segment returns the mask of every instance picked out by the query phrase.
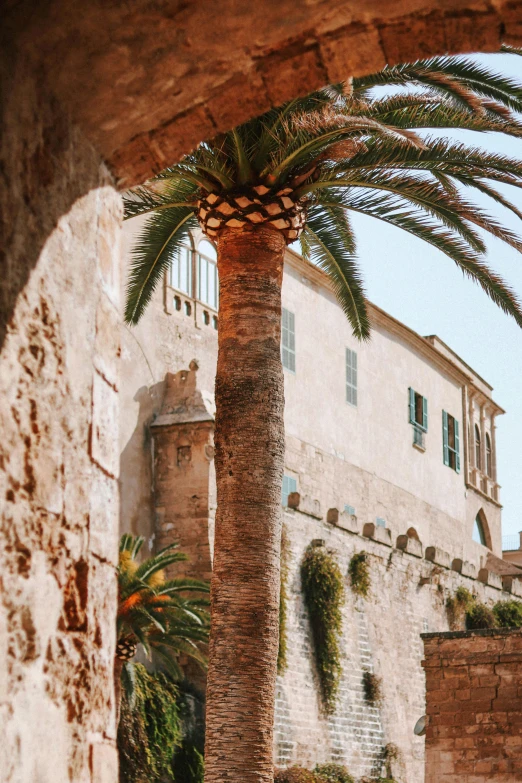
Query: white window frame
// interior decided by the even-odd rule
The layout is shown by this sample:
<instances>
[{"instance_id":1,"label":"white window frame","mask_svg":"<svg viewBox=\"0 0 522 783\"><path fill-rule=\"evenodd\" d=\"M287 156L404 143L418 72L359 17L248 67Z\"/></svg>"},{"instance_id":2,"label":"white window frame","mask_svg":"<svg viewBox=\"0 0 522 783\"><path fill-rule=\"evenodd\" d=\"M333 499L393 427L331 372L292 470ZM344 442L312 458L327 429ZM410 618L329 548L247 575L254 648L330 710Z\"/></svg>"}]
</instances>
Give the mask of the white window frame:
<instances>
[{"instance_id":1,"label":"white window frame","mask_svg":"<svg viewBox=\"0 0 522 783\"><path fill-rule=\"evenodd\" d=\"M357 408L358 402L358 366L357 353L349 348L346 348L345 353L345 376L346 398L346 402L352 406Z\"/></svg>"},{"instance_id":2,"label":"white window frame","mask_svg":"<svg viewBox=\"0 0 522 783\"><path fill-rule=\"evenodd\" d=\"M281 329L281 358L283 367L291 373L295 374L296 370L295 330L295 314L283 306L282 310Z\"/></svg>"},{"instance_id":3,"label":"white window frame","mask_svg":"<svg viewBox=\"0 0 522 783\"><path fill-rule=\"evenodd\" d=\"M283 507L288 507L288 498L290 493L297 492L297 479L285 473L283 476L282 487L281 502Z\"/></svg>"}]
</instances>

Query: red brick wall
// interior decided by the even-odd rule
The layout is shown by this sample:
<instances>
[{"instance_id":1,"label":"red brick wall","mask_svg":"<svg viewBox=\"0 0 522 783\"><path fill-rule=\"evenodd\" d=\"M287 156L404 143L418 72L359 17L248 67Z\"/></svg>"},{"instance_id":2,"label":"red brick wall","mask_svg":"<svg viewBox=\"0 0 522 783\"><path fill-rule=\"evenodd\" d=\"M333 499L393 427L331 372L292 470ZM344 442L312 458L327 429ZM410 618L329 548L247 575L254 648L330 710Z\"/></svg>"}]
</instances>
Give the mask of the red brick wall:
<instances>
[{"instance_id":1,"label":"red brick wall","mask_svg":"<svg viewBox=\"0 0 522 783\"><path fill-rule=\"evenodd\" d=\"M428 718L426 736L426 783L482 783L489 780L498 783L522 781L522 630L504 630L424 634L425 658L423 664L426 675L426 710Z\"/></svg>"}]
</instances>

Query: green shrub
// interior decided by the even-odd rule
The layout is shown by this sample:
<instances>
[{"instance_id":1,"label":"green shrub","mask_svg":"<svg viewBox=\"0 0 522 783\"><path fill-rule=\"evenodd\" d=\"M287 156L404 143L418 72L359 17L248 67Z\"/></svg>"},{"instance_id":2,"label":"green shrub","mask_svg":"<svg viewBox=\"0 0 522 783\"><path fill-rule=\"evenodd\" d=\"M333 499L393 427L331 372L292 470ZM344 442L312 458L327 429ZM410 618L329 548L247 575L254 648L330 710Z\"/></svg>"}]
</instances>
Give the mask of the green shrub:
<instances>
[{"instance_id":1,"label":"green shrub","mask_svg":"<svg viewBox=\"0 0 522 783\"><path fill-rule=\"evenodd\" d=\"M466 613L466 627L468 630L489 629L498 627L495 615L492 609L486 605L477 601L475 601Z\"/></svg>"},{"instance_id":2,"label":"green shrub","mask_svg":"<svg viewBox=\"0 0 522 783\"><path fill-rule=\"evenodd\" d=\"M371 584L368 561L368 555L364 550L353 555L350 561L348 570L351 586L354 593L363 597L367 597L369 593Z\"/></svg>"},{"instance_id":3,"label":"green shrub","mask_svg":"<svg viewBox=\"0 0 522 783\"><path fill-rule=\"evenodd\" d=\"M342 618L341 609L344 598L344 588L342 574L332 554L326 548L311 545L307 549L302 563L301 570L304 598L308 610L312 634L315 657L321 688L325 713L333 713L341 674L340 639L342 628Z\"/></svg>"},{"instance_id":4,"label":"green shrub","mask_svg":"<svg viewBox=\"0 0 522 783\"><path fill-rule=\"evenodd\" d=\"M289 572L289 546L287 530L283 523L281 542L281 568L280 591L279 618L279 641L277 663L277 673L282 674L286 668L287 664L287 615L288 589L287 585Z\"/></svg>"},{"instance_id":5,"label":"green shrub","mask_svg":"<svg viewBox=\"0 0 522 783\"><path fill-rule=\"evenodd\" d=\"M190 739L187 738L183 740L180 748L176 751L172 765L173 776L176 783L203 783L204 779L204 758L201 752L198 750Z\"/></svg>"},{"instance_id":6,"label":"green shrub","mask_svg":"<svg viewBox=\"0 0 522 783\"><path fill-rule=\"evenodd\" d=\"M508 600L506 601L500 601L495 604L493 608L493 612L499 627L510 628L518 628L522 626L522 602L514 600Z\"/></svg>"},{"instance_id":7,"label":"green shrub","mask_svg":"<svg viewBox=\"0 0 522 783\"><path fill-rule=\"evenodd\" d=\"M461 626L466 614L472 607L475 601L475 597L467 588L460 586L455 592L453 596L449 597L446 602L446 607L451 628L454 629Z\"/></svg>"},{"instance_id":8,"label":"green shrub","mask_svg":"<svg viewBox=\"0 0 522 783\"><path fill-rule=\"evenodd\" d=\"M355 783L355 779L349 774L347 768L342 765L334 763L328 763L324 764L316 765L313 771L315 774L319 776L328 783Z\"/></svg>"},{"instance_id":9,"label":"green shrub","mask_svg":"<svg viewBox=\"0 0 522 783\"><path fill-rule=\"evenodd\" d=\"M322 779L317 776L311 771L303 767L296 765L284 769L280 768L275 770L274 779L274 783L321 783Z\"/></svg>"},{"instance_id":10,"label":"green shrub","mask_svg":"<svg viewBox=\"0 0 522 783\"><path fill-rule=\"evenodd\" d=\"M175 749L181 742L181 722L178 702L179 692L177 687L170 678L160 673L150 673L142 664L131 664L133 668L133 692L130 698L124 689L122 694L121 713L117 739L120 763L120 783L153 783L170 775L172 758Z\"/></svg>"},{"instance_id":11,"label":"green shrub","mask_svg":"<svg viewBox=\"0 0 522 783\"><path fill-rule=\"evenodd\" d=\"M363 674L363 685L365 700L371 705L378 705L382 699L382 679L370 671L365 671Z\"/></svg>"}]
</instances>

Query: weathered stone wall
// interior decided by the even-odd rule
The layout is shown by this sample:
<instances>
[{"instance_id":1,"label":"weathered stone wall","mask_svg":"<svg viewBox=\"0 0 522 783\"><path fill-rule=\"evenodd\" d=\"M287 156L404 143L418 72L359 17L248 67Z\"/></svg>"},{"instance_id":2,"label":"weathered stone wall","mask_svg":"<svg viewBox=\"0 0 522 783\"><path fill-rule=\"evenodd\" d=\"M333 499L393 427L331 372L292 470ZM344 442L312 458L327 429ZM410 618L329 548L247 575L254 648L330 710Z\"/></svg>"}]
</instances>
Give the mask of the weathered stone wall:
<instances>
[{"instance_id":1,"label":"weathered stone wall","mask_svg":"<svg viewBox=\"0 0 522 783\"><path fill-rule=\"evenodd\" d=\"M39 92L40 76L33 80L23 59L18 61L7 48L2 95L8 107L4 118L0 186L1 244L0 393L0 671L0 777L4 783L50 782L59 783L116 783L117 771L112 676L115 635L117 530L118 518L118 342L120 197L113 191L107 169L57 105Z\"/></svg>"},{"instance_id":2,"label":"weathered stone wall","mask_svg":"<svg viewBox=\"0 0 522 783\"><path fill-rule=\"evenodd\" d=\"M426 736L426 783L482 783L488 781L499 783L513 783L522 779L522 632L518 630L496 630L424 635L427 713L428 721Z\"/></svg>"},{"instance_id":3,"label":"weathered stone wall","mask_svg":"<svg viewBox=\"0 0 522 783\"><path fill-rule=\"evenodd\" d=\"M421 664L423 653L421 632L449 630L446 601L461 584L487 603L511 597L501 591L501 581L490 577L490 586L451 570L451 557L445 560L441 552L435 553L436 562L427 559L435 554L429 549L438 542L400 541L406 551L397 548L397 542L387 529L375 528L373 539L368 537L373 531L353 518L340 514L337 525L327 522L324 510L303 498L300 504L306 511L286 509L284 516L289 542L288 670L278 680L274 751L276 764L304 763L307 767L319 762L334 760L345 763L354 776L380 772L383 747L391 742L400 749L402 760L393 765L394 776L402 783L422 783L424 771L424 739L413 735L414 723L425 713L425 694L424 675ZM335 554L345 576L346 590L342 647L343 675L338 706L334 716L325 719L320 705L307 619L301 589L300 566L305 549L313 539L322 539ZM353 553L368 552L372 591L366 600L354 595L348 580L348 565ZM383 699L380 707L367 705L363 695L363 674L366 670L375 672L382 680ZM318 454L317 460L326 461L328 455Z\"/></svg>"}]
</instances>

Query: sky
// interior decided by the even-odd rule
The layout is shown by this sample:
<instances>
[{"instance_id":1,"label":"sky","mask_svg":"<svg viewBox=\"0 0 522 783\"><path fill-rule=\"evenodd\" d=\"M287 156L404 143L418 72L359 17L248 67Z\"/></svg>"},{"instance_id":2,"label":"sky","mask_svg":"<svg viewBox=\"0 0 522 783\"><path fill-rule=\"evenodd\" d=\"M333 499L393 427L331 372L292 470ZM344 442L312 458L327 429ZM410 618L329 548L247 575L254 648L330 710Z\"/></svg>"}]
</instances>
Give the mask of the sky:
<instances>
[{"instance_id":1,"label":"sky","mask_svg":"<svg viewBox=\"0 0 522 783\"><path fill-rule=\"evenodd\" d=\"M522 330L489 299L479 286L463 276L452 260L434 248L402 231L369 217L356 215L352 219L358 242L358 251L368 299L422 335L436 334L494 388L493 397L507 412L497 418L497 476L501 489L503 536L522 531ZM488 265L500 273L522 300L522 255L498 240L488 237ZM453 138L522 160L522 141L492 134L452 133ZM516 79L522 84L522 56L503 55L476 55L475 60ZM516 216L474 191L465 194L522 236L522 222ZM500 185L498 189L522 210L522 190Z\"/></svg>"}]
</instances>

